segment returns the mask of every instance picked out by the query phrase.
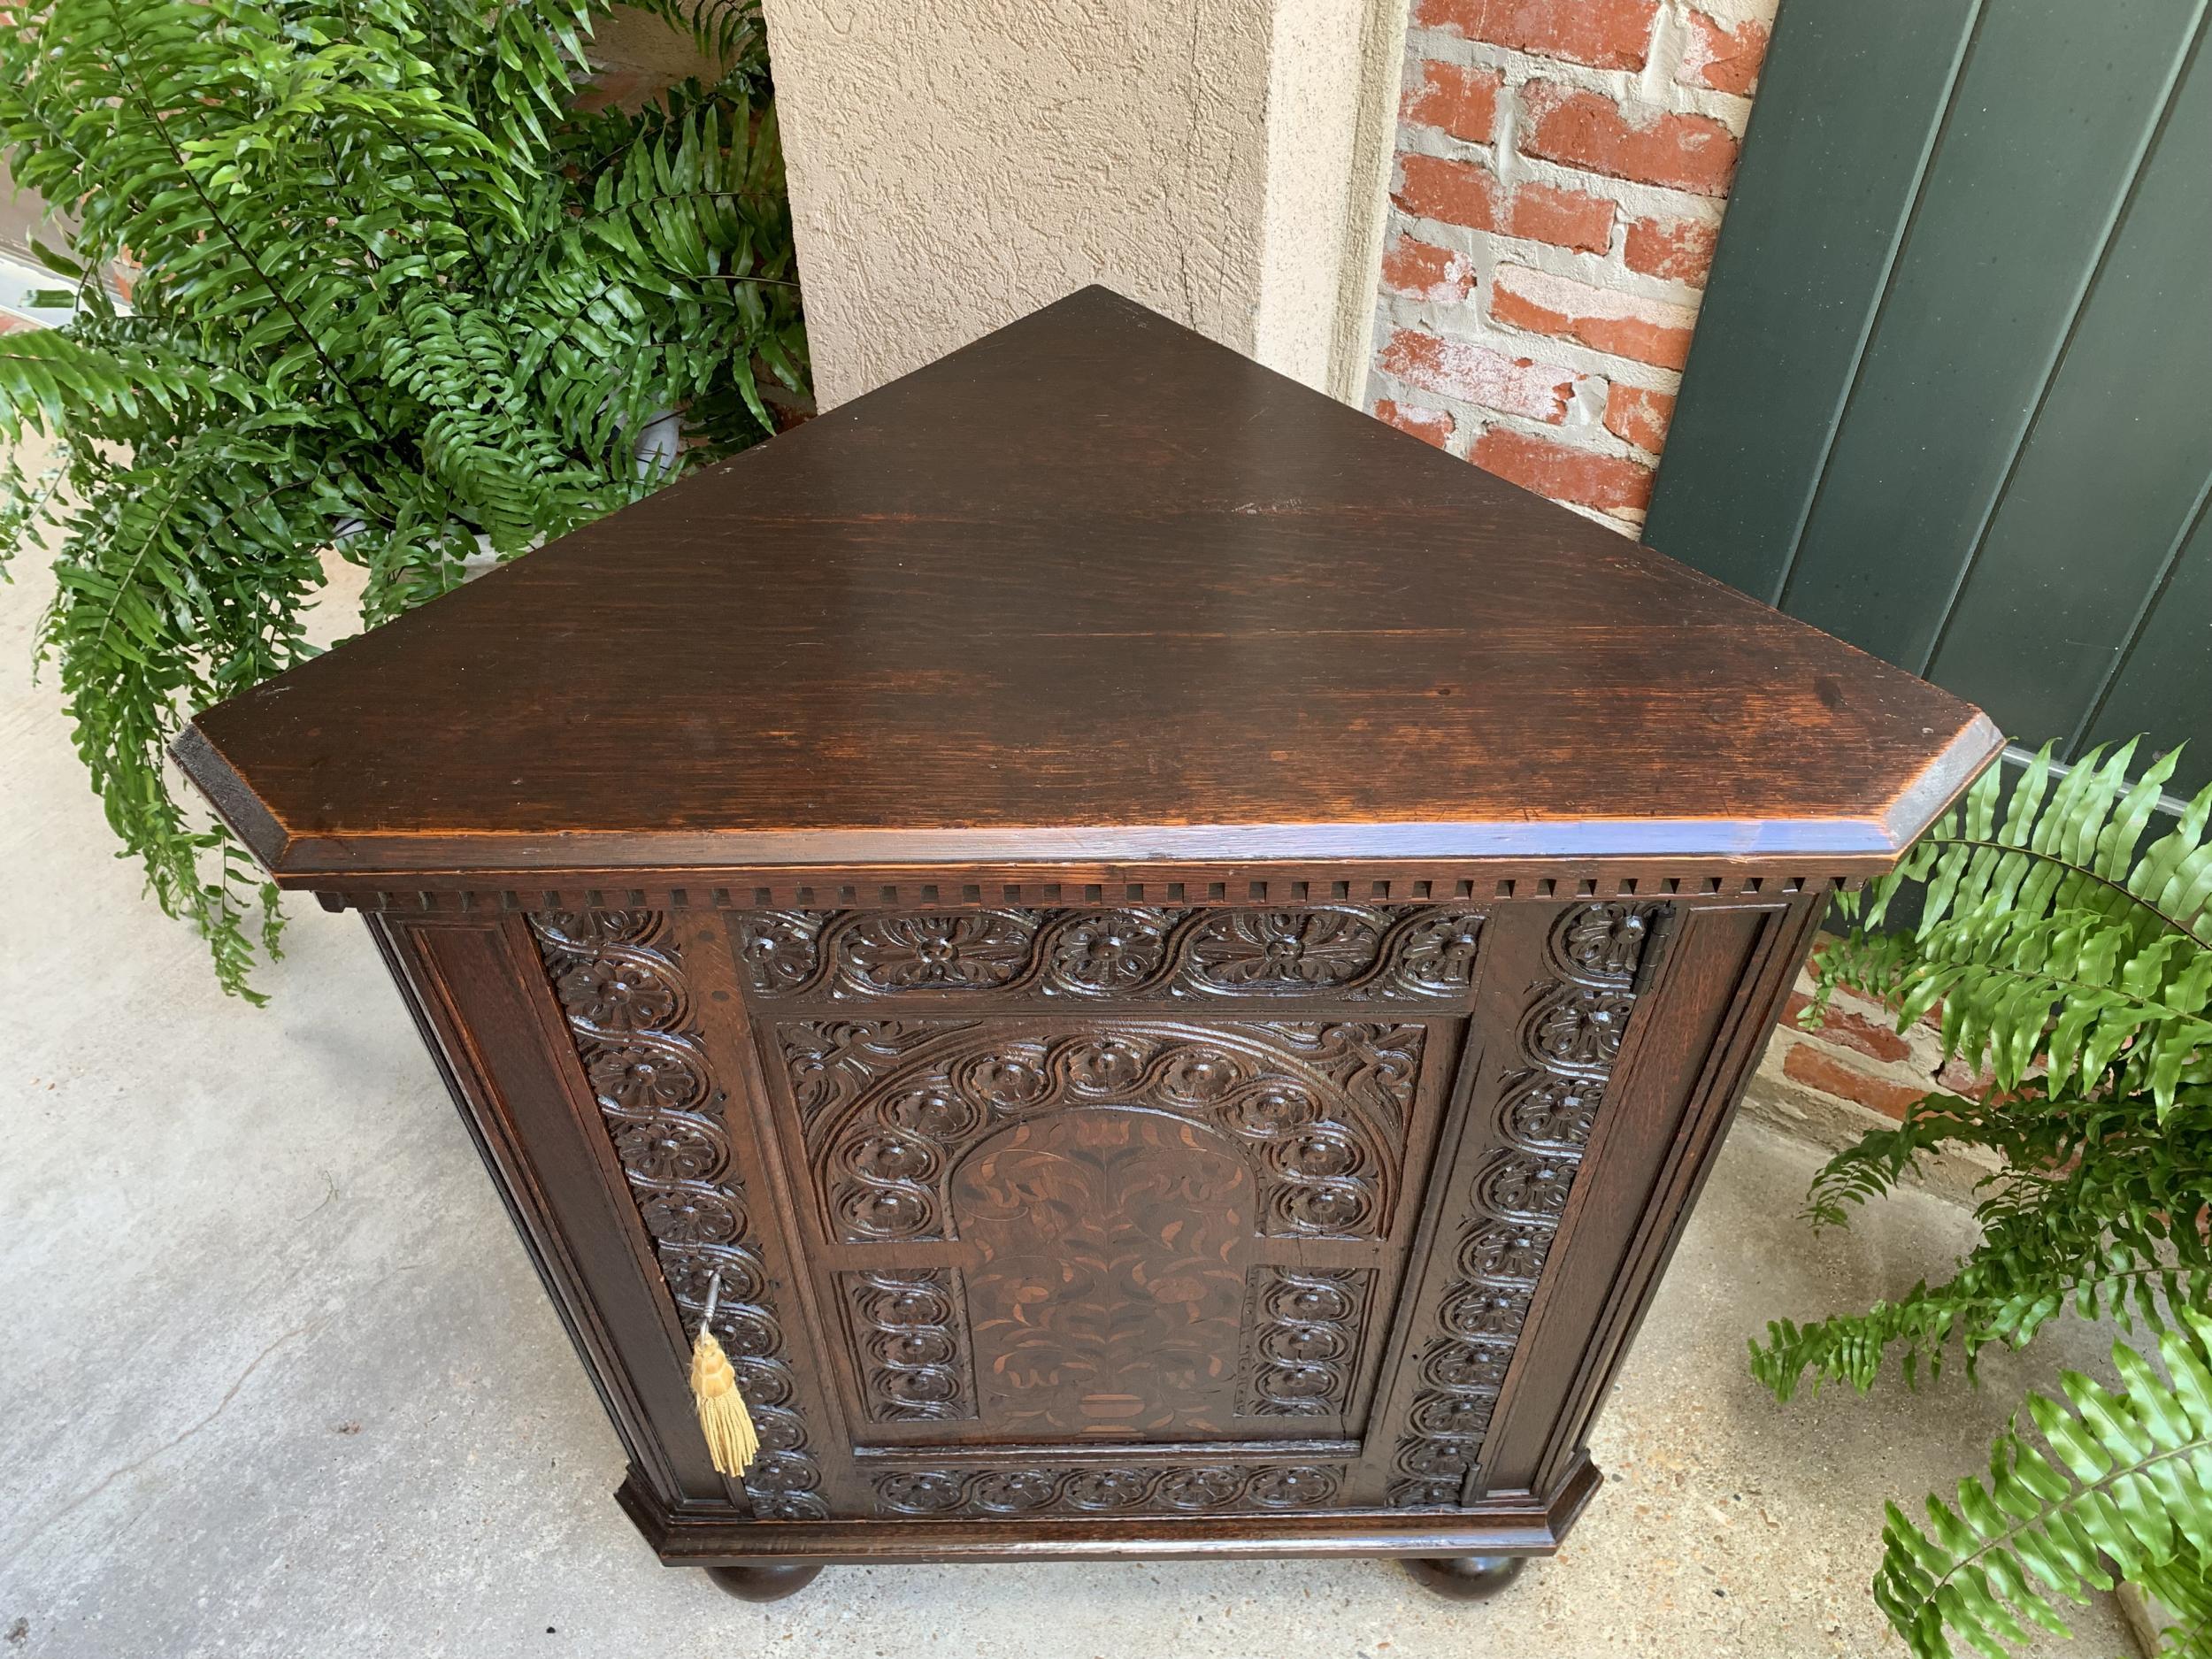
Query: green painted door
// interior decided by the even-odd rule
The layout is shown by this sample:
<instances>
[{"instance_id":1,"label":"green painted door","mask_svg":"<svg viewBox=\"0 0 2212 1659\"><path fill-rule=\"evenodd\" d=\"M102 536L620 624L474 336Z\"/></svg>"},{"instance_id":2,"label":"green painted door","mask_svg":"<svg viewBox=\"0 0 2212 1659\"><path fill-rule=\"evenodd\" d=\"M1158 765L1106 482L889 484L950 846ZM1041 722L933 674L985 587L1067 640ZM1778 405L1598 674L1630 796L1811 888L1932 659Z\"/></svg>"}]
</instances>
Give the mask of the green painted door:
<instances>
[{"instance_id":1,"label":"green painted door","mask_svg":"<svg viewBox=\"0 0 2212 1659\"><path fill-rule=\"evenodd\" d=\"M2212 777L2212 121L2206 0L1784 0L1646 530L1648 543L1980 703L2020 742L2057 738L2064 752L2146 730L2161 749L2192 739L2180 783Z\"/></svg>"}]
</instances>

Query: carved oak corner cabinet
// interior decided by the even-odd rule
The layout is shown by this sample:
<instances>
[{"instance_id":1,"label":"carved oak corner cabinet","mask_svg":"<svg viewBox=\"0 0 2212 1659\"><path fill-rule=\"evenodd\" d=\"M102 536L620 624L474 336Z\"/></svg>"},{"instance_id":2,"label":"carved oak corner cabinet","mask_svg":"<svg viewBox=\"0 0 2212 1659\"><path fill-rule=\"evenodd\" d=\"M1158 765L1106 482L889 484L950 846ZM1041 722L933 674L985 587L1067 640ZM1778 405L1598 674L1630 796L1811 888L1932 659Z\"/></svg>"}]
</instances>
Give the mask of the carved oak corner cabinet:
<instances>
[{"instance_id":1,"label":"carved oak corner cabinet","mask_svg":"<svg viewBox=\"0 0 2212 1659\"><path fill-rule=\"evenodd\" d=\"M1189 1555L1399 1555L1462 1594L1496 1583L1501 1561L1551 1551L1597 1485L1586 1437L1832 888L1883 870L1999 748L1990 723L1947 695L1094 288L207 711L179 742L179 757L280 883L364 911L628 1450L621 1502L665 1561L707 1566L740 1594L782 1594L827 1562ZM764 1450L738 1481L713 1470L687 1391L686 1354L718 1274L717 1316Z\"/></svg>"}]
</instances>

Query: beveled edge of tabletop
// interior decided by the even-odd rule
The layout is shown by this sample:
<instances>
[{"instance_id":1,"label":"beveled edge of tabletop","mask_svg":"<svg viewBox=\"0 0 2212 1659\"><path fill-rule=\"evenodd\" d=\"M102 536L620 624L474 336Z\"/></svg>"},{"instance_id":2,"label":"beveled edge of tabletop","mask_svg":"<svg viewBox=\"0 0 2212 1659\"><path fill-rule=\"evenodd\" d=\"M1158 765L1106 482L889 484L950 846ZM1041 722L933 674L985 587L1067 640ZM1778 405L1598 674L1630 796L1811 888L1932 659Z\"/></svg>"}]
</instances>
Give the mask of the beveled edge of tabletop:
<instances>
[{"instance_id":1,"label":"beveled edge of tabletop","mask_svg":"<svg viewBox=\"0 0 2212 1659\"><path fill-rule=\"evenodd\" d=\"M188 725L171 746L173 758L281 887L339 891L394 887L426 890L545 886L554 878L689 875L703 885L721 878L741 886L750 873L805 872L821 887L873 885L887 872L1019 870L1046 875L1187 865L1343 866L1379 872L1400 864L1448 869L1555 864L1580 870L1659 862L1740 869L1799 867L1822 879L1882 874L2002 750L2005 738L1987 715L1970 710L1970 717L1889 802L1870 803L1869 814L1779 819L1592 818L1486 821L987 827L935 826L771 830L444 831L296 833L280 820L197 725Z\"/></svg>"}]
</instances>

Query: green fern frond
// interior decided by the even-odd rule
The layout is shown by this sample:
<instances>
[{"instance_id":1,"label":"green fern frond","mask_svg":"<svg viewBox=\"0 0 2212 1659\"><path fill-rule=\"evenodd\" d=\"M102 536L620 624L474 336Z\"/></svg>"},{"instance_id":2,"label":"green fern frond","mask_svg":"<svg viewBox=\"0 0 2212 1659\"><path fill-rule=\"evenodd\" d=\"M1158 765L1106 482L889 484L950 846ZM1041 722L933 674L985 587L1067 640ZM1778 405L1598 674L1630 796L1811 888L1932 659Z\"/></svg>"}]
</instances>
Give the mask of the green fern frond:
<instances>
[{"instance_id":1,"label":"green fern frond","mask_svg":"<svg viewBox=\"0 0 2212 1659\"><path fill-rule=\"evenodd\" d=\"M40 257L77 284L77 313L67 327L0 339L0 436L42 431L57 439L58 476L37 480L0 467L0 533L9 549L50 535L59 592L42 637L65 693L76 744L124 849L141 861L155 900L206 933L219 978L235 990L275 937L273 901L242 850L173 796L163 755L187 718L306 655L301 613L320 588L328 550L367 569L363 619L373 623L456 586L480 542L515 554L666 481L641 476L633 447L644 422L678 410L687 437L679 471L743 448L772 430L757 388L761 373L804 384L804 337L758 12L735 0L682 0L662 10L731 49L723 80L677 88L636 113L575 108L603 0L30 0L0 13L0 137L12 176L73 223L68 244Z\"/></svg>"},{"instance_id":2,"label":"green fern frond","mask_svg":"<svg viewBox=\"0 0 2212 1659\"><path fill-rule=\"evenodd\" d=\"M760 0L647 0L642 7L688 35L702 55L759 78L764 86L767 66L766 36Z\"/></svg>"},{"instance_id":3,"label":"green fern frond","mask_svg":"<svg viewBox=\"0 0 2212 1659\"><path fill-rule=\"evenodd\" d=\"M1869 1388L1893 1357L1909 1385L1993 1342L2019 1346L2067 1312L2156 1335L2168 1380L2124 1344L2115 1350L2126 1390L2117 1395L2069 1373L2065 1404L2031 1398L2039 1448L2013 1428L1997 1442L1987 1481L1962 1483L1953 1503L1931 1499L1924 1525L1891 1509L1876 1599L1916 1654L2001 1655L2039 1628L2063 1632L2056 1605L2109 1585L2113 1570L2162 1598L2180 1617L2169 1653L2211 1655L2212 1594L2204 1578L2212 1526L2212 928L2205 914L2212 889L2212 788L2185 805L2170 829L2145 843L2176 757L2169 754L2132 777L2133 744L2092 754L2061 778L2044 751L2008 788L1994 769L1909 852L1899 872L1840 905L1851 931L1819 954L1808 1026L1820 1023L1834 989L1847 985L1893 1008L1901 1031L1939 1009L1944 1056L1987 1068L1993 1080L1978 1099L1935 1093L1832 1159L1816 1177L1807 1207L1816 1225L1839 1224L1945 1146L1982 1148L2000 1160L1974 1212L1982 1234L1950 1278L1856 1315L1774 1323L1752 1352L1755 1375L1784 1400L1810 1379ZM1925 884L1921 919L1909 933L1882 928L1889 906L1908 879Z\"/></svg>"},{"instance_id":4,"label":"green fern frond","mask_svg":"<svg viewBox=\"0 0 2212 1659\"><path fill-rule=\"evenodd\" d=\"M19 443L30 432L50 434L82 426L123 425L174 413L188 404L228 402L239 409L253 405L253 388L234 375L200 366L119 341L105 345L60 330L41 329L0 334L0 439Z\"/></svg>"},{"instance_id":5,"label":"green fern frond","mask_svg":"<svg viewBox=\"0 0 2212 1659\"><path fill-rule=\"evenodd\" d=\"M2193 1097L2162 1125L2152 1114L2112 1109L2065 1112L2039 1099L1915 1110L1897 1131L1871 1134L1832 1161L1816 1183L1816 1197L1837 1210L1885 1190L1932 1145L1954 1140L2000 1151L2008 1165L1984 1183L1988 1194L1976 1210L1983 1233L1947 1282L1918 1285L1901 1300L1804 1325L1778 1320L1753 1348L1754 1375L1786 1401L1807 1377L1870 1389L1888 1358L1897 1357L1908 1385L1939 1374L1955 1343L1971 1377L1977 1351L1993 1341L2019 1348L2061 1312L2162 1329L2171 1308L2212 1306L2212 1245L2206 1225L2212 1201L2212 1105Z\"/></svg>"},{"instance_id":6,"label":"green fern frond","mask_svg":"<svg viewBox=\"0 0 2212 1659\"><path fill-rule=\"evenodd\" d=\"M2139 846L2179 753L2168 753L2131 780L2135 744L2092 752L2054 787L2047 746L2008 792L1994 767L1912 849L1898 872L1842 902L1852 936L1821 959L1821 998L1841 983L1895 1004L1902 1025L1940 1006L1944 1056L1992 1069L2001 1087L2016 1089L2038 1064L2052 1094L2147 1093L2165 1111L2184 1083L2212 1079L2212 786L2199 795L2162 837ZM1921 919L1909 936L1877 932L1896 893L1908 879L1926 885Z\"/></svg>"},{"instance_id":7,"label":"green fern frond","mask_svg":"<svg viewBox=\"0 0 2212 1659\"><path fill-rule=\"evenodd\" d=\"M1847 1381L1864 1392L1894 1354L1909 1384L1922 1369L1939 1374L1948 1346L1957 1343L1971 1376L1976 1351L1993 1340L2020 1347L2059 1311L2161 1326L2163 1307L2212 1304L2212 1094L2192 1089L2162 1120L2147 1105L2125 1100L2056 1104L2038 1094L1973 1101L1936 1095L1916 1104L1895 1129L1872 1132L1833 1157L1816 1177L1808 1207L1816 1225L1841 1224L1848 1209L1886 1193L1939 1146L1981 1147L2002 1160L1975 1212L1983 1233L1945 1284L1918 1286L1899 1302L1802 1325L1779 1320L1753 1349L1755 1374L1785 1400L1809 1371L1816 1382Z\"/></svg>"},{"instance_id":8,"label":"green fern frond","mask_svg":"<svg viewBox=\"0 0 2212 1659\"><path fill-rule=\"evenodd\" d=\"M1960 1646L1996 1659L2032 1639L2029 1625L2069 1635L2058 1603L2085 1603L2091 1592L2113 1587L2111 1566L2131 1581L2167 1585L2193 1606L2200 1601L2203 1563L2212 1557L2212 1317L2185 1308L2158 1344L2165 1376L2123 1343L2113 1353L2124 1388L2116 1393L2075 1371L2062 1376L2063 1402L2032 1394L2025 1406L2040 1443L2023 1432L2017 1416L1993 1447L1987 1479L1963 1479L1950 1502L1931 1494L1921 1523L1888 1505L1883 1561L1874 1583L1875 1598L1919 1659L1953 1659ZM2173 1652L2203 1653L2201 1619Z\"/></svg>"}]
</instances>

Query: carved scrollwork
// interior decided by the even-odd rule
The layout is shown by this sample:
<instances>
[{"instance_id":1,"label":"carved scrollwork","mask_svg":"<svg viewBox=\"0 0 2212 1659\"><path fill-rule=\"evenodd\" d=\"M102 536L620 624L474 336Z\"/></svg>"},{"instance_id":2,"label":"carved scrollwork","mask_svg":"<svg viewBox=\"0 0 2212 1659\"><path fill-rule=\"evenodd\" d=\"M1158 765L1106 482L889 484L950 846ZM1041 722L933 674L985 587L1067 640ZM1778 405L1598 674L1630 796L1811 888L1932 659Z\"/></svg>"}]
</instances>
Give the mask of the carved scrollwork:
<instances>
[{"instance_id":1,"label":"carved scrollwork","mask_svg":"<svg viewBox=\"0 0 2212 1659\"><path fill-rule=\"evenodd\" d=\"M573 1025L596 1034L673 1030L682 1027L688 1013L680 980L657 954L628 945L608 945L572 959L555 982L557 992Z\"/></svg>"},{"instance_id":2,"label":"carved scrollwork","mask_svg":"<svg viewBox=\"0 0 2212 1659\"><path fill-rule=\"evenodd\" d=\"M733 949L752 995L764 1000L804 995L850 1001L929 994L1020 993L1043 997L1273 998L1325 995L1336 1000L1445 1000L1464 1002L1471 987L1485 912L1467 907L1331 905L1296 908L986 910L956 912L760 911L741 913L732 923Z\"/></svg>"},{"instance_id":3,"label":"carved scrollwork","mask_svg":"<svg viewBox=\"0 0 2212 1659\"><path fill-rule=\"evenodd\" d=\"M1480 939L1481 912L1442 908L1416 912L1397 929L1395 958L1399 976L1408 988L1440 995L1462 996L1471 985Z\"/></svg>"},{"instance_id":4,"label":"carved scrollwork","mask_svg":"<svg viewBox=\"0 0 2212 1659\"><path fill-rule=\"evenodd\" d=\"M658 914L641 911L544 912L529 918L543 964L667 1284L689 1328L696 1331L713 1278L721 1281L713 1328L733 1363L764 1448L741 1481L757 1518L824 1519L820 1467L810 1450L778 1317L739 1178L732 1168L724 1094L717 1087L697 1033L689 1028L690 998L680 952Z\"/></svg>"},{"instance_id":5,"label":"carved scrollwork","mask_svg":"<svg viewBox=\"0 0 2212 1659\"><path fill-rule=\"evenodd\" d=\"M787 1023L779 1028L794 1097L803 1117L810 1123L818 1115L849 1101L927 1033L922 1027L886 1021L806 1021Z\"/></svg>"},{"instance_id":6,"label":"carved scrollwork","mask_svg":"<svg viewBox=\"0 0 2212 1659\"><path fill-rule=\"evenodd\" d=\"M1169 917L1157 910L1130 910L1079 913L1058 920L1048 930L1046 973L1048 983L1081 995L1124 995L1141 991L1158 979L1168 958Z\"/></svg>"},{"instance_id":7,"label":"carved scrollwork","mask_svg":"<svg viewBox=\"0 0 2212 1659\"><path fill-rule=\"evenodd\" d=\"M1549 1221L1495 1217L1481 1219L1463 1233L1456 1261L1463 1273L1470 1279L1532 1282L1537 1277L1551 1238Z\"/></svg>"},{"instance_id":8,"label":"carved scrollwork","mask_svg":"<svg viewBox=\"0 0 2212 1659\"><path fill-rule=\"evenodd\" d=\"M1632 993L1571 984L1563 986L1530 1010L1522 1022L1521 1043L1529 1058L1555 1073L1590 1078L1603 1077L1614 1064L1634 999Z\"/></svg>"},{"instance_id":9,"label":"carved scrollwork","mask_svg":"<svg viewBox=\"0 0 2212 1659\"><path fill-rule=\"evenodd\" d=\"M1244 1326L1245 1352L1240 1379L1238 1415L1247 1417L1342 1416L1348 1407L1374 1275L1372 1270L1309 1271L1263 1264L1248 1269Z\"/></svg>"},{"instance_id":10,"label":"carved scrollwork","mask_svg":"<svg viewBox=\"0 0 2212 1659\"><path fill-rule=\"evenodd\" d=\"M1548 941L1551 960L1563 977L1592 984L1624 987L1632 983L1652 927L1664 907L1622 902L1590 903L1573 910L1566 925L1555 930Z\"/></svg>"},{"instance_id":11,"label":"carved scrollwork","mask_svg":"<svg viewBox=\"0 0 2212 1659\"><path fill-rule=\"evenodd\" d=\"M952 1469L902 1471L877 1476L873 1484L879 1512L911 1516L1210 1512L1308 1509L1327 1507L1341 1492L1346 1472L1342 1465L1225 1463L1221 1464L1093 1464L973 1471Z\"/></svg>"},{"instance_id":12,"label":"carved scrollwork","mask_svg":"<svg viewBox=\"0 0 2212 1659\"><path fill-rule=\"evenodd\" d=\"M1205 915L1185 949L1193 977L1211 990L1231 993L1269 986L1299 989L1337 989L1364 977L1379 957L1385 923L1379 915L1346 907L1292 910L1233 910Z\"/></svg>"},{"instance_id":13,"label":"carved scrollwork","mask_svg":"<svg viewBox=\"0 0 2212 1659\"><path fill-rule=\"evenodd\" d=\"M970 1359L960 1319L964 1299L957 1270L910 1270L895 1272L864 1271L839 1274L864 1409L872 1421L881 1423L972 1419L976 1414Z\"/></svg>"},{"instance_id":14,"label":"carved scrollwork","mask_svg":"<svg viewBox=\"0 0 2212 1659\"><path fill-rule=\"evenodd\" d=\"M1439 1314L1439 1323L1455 1336L1480 1340L1510 1340L1518 1335L1532 1298L1532 1286L1475 1281L1457 1285L1446 1298Z\"/></svg>"},{"instance_id":15,"label":"carved scrollwork","mask_svg":"<svg viewBox=\"0 0 2212 1659\"><path fill-rule=\"evenodd\" d=\"M985 911L940 915L908 914L875 917L840 933L841 969L853 984L888 993L917 989L996 989L1011 982L1027 965L1035 931L1034 920L1023 911Z\"/></svg>"},{"instance_id":16,"label":"carved scrollwork","mask_svg":"<svg viewBox=\"0 0 2212 1659\"><path fill-rule=\"evenodd\" d=\"M532 927L541 942L566 953L585 956L606 946L638 942L658 932L663 919L657 912L629 910L540 912L531 918Z\"/></svg>"},{"instance_id":17,"label":"carved scrollwork","mask_svg":"<svg viewBox=\"0 0 2212 1659\"><path fill-rule=\"evenodd\" d=\"M1509 1094L1501 1114L1502 1128L1509 1140L1530 1148L1574 1150L1586 1147L1604 1095L1603 1079L1538 1071Z\"/></svg>"},{"instance_id":18,"label":"carved scrollwork","mask_svg":"<svg viewBox=\"0 0 2212 1659\"><path fill-rule=\"evenodd\" d=\"M847 1241L949 1240L956 1235L941 1188L955 1164L986 1133L1030 1117L1062 1110L1139 1104L1227 1133L1252 1160L1263 1200L1262 1231L1271 1236L1380 1237L1389 1230L1425 1027L1347 1022L1279 1025L1224 1022L1200 1027L1141 1020L1094 1021L1075 1031L993 1021L787 1023L776 1030L807 1131L820 1200L834 1233Z\"/></svg>"},{"instance_id":19,"label":"carved scrollwork","mask_svg":"<svg viewBox=\"0 0 2212 1659\"><path fill-rule=\"evenodd\" d=\"M825 914L812 911L759 911L741 914L733 924L734 955L753 991L765 997L801 990L812 980L817 969L818 940Z\"/></svg>"},{"instance_id":20,"label":"carved scrollwork","mask_svg":"<svg viewBox=\"0 0 2212 1659\"><path fill-rule=\"evenodd\" d=\"M1506 1220L1553 1225L1565 1210L1568 1190L1579 1159L1565 1153L1541 1154L1512 1148L1492 1159L1478 1177L1475 1200L1486 1214Z\"/></svg>"},{"instance_id":21,"label":"carved scrollwork","mask_svg":"<svg viewBox=\"0 0 2212 1659\"><path fill-rule=\"evenodd\" d=\"M1665 905L1595 902L1563 911L1546 935L1546 958L1557 976L1533 987L1517 1028L1521 1067L1503 1079L1495 1111L1499 1144L1477 1167L1468 1187L1455 1258L1457 1271L1435 1306L1433 1334L1421 1353L1419 1389L1395 1454L1389 1502L1403 1508L1457 1508L1470 1496L1490 1420L1594 1126L1635 1002L1635 980L1645 947L1667 912Z\"/></svg>"},{"instance_id":22,"label":"carved scrollwork","mask_svg":"<svg viewBox=\"0 0 2212 1659\"><path fill-rule=\"evenodd\" d=\"M687 1044L665 1041L651 1031L631 1031L617 1041L594 1041L585 1065L595 1094L607 1109L642 1116L696 1110L708 1096L707 1079L696 1051Z\"/></svg>"}]
</instances>

